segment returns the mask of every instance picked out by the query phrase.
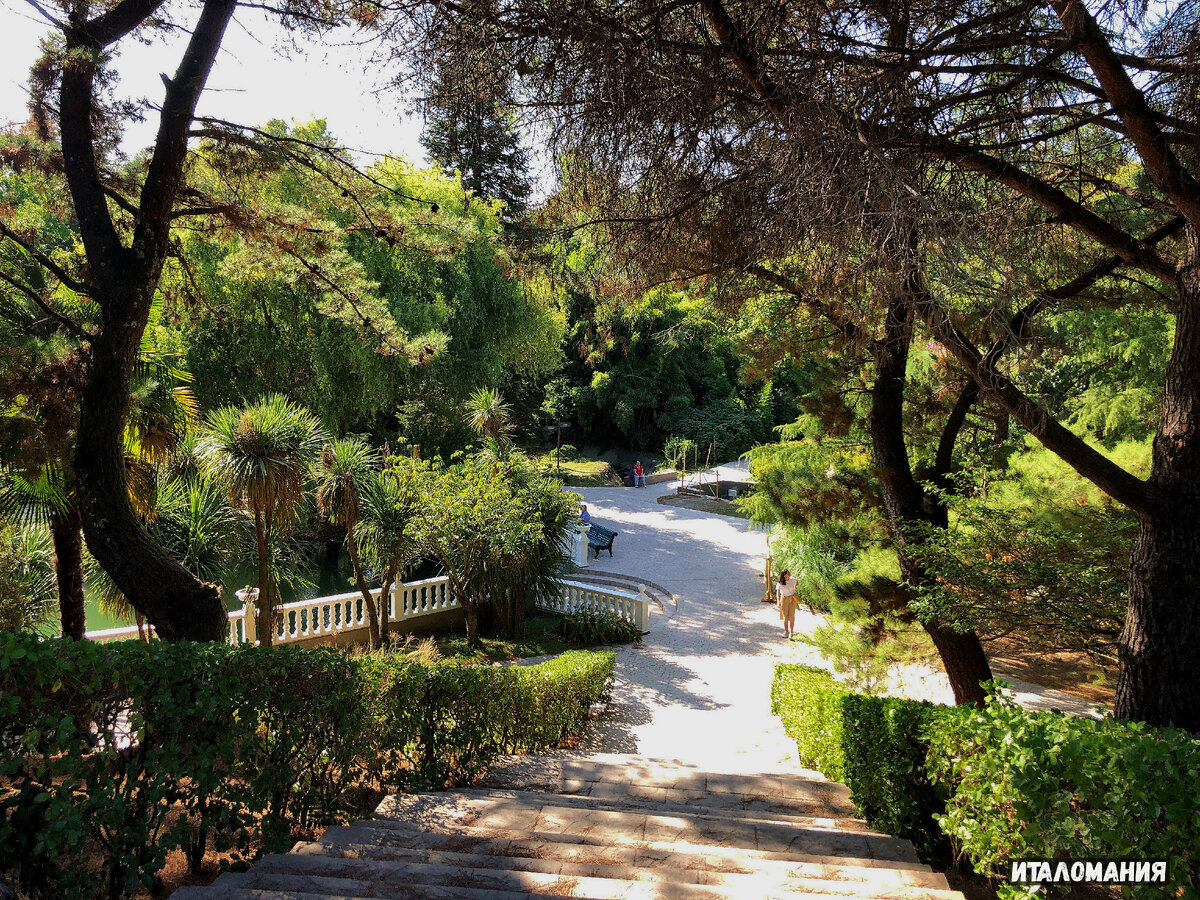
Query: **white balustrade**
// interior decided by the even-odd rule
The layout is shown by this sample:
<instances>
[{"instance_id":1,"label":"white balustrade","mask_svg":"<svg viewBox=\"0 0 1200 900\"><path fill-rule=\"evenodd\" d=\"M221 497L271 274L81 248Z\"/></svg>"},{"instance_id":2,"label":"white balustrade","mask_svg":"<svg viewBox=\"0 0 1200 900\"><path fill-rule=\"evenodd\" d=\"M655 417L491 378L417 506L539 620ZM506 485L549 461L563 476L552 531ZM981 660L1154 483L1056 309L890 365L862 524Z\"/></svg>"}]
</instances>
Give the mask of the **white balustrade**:
<instances>
[{"instance_id":1,"label":"white balustrade","mask_svg":"<svg viewBox=\"0 0 1200 900\"><path fill-rule=\"evenodd\" d=\"M587 611L606 611L632 622L642 631L648 630L650 602L645 585L640 585L637 594L604 588L594 584L569 580L562 582L562 590L558 598L543 604L545 608L565 614Z\"/></svg>"},{"instance_id":2,"label":"white balustrade","mask_svg":"<svg viewBox=\"0 0 1200 900\"><path fill-rule=\"evenodd\" d=\"M276 608L273 642L275 646L296 643L334 643L333 638L341 636L365 642L369 626L363 597L358 591L288 603ZM544 605L550 610L567 613L589 610L606 610L633 622L643 631L647 629L650 602L642 585L637 595L604 589L599 586L566 580L559 598ZM459 600L451 593L448 577L442 576L394 586L388 595L388 615L391 622L398 623L458 608ZM229 644L254 643L257 637L256 607L257 589L246 588L236 593L243 602L243 608L229 612ZM139 638L137 626L87 632L87 639L104 642Z\"/></svg>"},{"instance_id":3,"label":"white balustrade","mask_svg":"<svg viewBox=\"0 0 1200 900\"><path fill-rule=\"evenodd\" d=\"M569 537L569 557L576 568L589 568L589 550L587 542L587 537L589 525L580 523L573 528Z\"/></svg>"}]
</instances>

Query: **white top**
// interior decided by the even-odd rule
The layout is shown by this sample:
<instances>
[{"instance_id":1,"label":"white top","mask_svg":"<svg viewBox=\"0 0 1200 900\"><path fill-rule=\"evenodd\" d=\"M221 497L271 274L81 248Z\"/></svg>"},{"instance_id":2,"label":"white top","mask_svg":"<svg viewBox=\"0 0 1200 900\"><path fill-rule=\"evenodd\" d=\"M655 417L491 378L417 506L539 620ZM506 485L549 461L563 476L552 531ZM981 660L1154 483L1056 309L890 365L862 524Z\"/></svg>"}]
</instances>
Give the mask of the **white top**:
<instances>
[{"instance_id":1,"label":"white top","mask_svg":"<svg viewBox=\"0 0 1200 900\"><path fill-rule=\"evenodd\" d=\"M789 576L786 581L780 583L778 587L778 592L780 597L788 597L795 596L797 589L797 579L793 576Z\"/></svg>"}]
</instances>

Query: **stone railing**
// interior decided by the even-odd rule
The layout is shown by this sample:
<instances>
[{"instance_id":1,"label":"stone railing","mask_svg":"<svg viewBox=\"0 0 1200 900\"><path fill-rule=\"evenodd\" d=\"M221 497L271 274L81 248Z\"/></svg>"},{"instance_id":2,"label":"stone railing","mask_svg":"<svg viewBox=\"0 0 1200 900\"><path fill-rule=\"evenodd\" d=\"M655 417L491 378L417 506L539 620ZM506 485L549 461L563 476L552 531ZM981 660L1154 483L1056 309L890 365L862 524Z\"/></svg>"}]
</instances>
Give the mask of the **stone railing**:
<instances>
[{"instance_id":1,"label":"stone railing","mask_svg":"<svg viewBox=\"0 0 1200 900\"><path fill-rule=\"evenodd\" d=\"M607 611L632 622L643 632L648 630L650 602L645 585L640 585L637 595L621 591L605 589L593 584L572 581L568 579L563 582L563 589L557 600L543 605L552 611L568 614L585 611Z\"/></svg>"},{"instance_id":2,"label":"stone railing","mask_svg":"<svg viewBox=\"0 0 1200 900\"><path fill-rule=\"evenodd\" d=\"M289 603L277 608L273 645L303 642L309 643L324 635L342 635L351 632L361 632L364 639L369 626L364 599L358 591L348 593ZM392 623L399 624L418 617L457 608L459 603L450 593L447 577L444 576L396 585L389 593L388 616Z\"/></svg>"},{"instance_id":3,"label":"stone railing","mask_svg":"<svg viewBox=\"0 0 1200 900\"><path fill-rule=\"evenodd\" d=\"M275 646L302 642L308 645L366 642L368 623L363 599L359 591L287 603L277 608L273 642ZM648 628L649 600L643 589L638 595L602 589L567 579L558 600L545 605L552 611L568 613L589 609L606 610L634 622L643 632ZM418 618L459 608L458 599L451 594L448 578L442 576L394 586L389 596L389 619L397 626ZM245 589L237 593L243 603L242 609L228 612L229 628L228 639L231 644L257 642L256 602L258 589ZM102 642L140 638L139 629L135 626L87 632L86 638Z\"/></svg>"}]
</instances>

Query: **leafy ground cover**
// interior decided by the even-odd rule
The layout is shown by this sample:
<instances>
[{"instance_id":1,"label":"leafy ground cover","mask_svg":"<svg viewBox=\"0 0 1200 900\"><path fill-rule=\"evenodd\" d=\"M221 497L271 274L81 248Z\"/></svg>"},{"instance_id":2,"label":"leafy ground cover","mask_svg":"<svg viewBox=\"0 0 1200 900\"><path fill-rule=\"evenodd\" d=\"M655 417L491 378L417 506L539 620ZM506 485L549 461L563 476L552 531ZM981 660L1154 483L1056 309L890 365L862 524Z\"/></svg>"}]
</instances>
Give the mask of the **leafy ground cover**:
<instances>
[{"instance_id":1,"label":"leafy ground cover","mask_svg":"<svg viewBox=\"0 0 1200 900\"><path fill-rule=\"evenodd\" d=\"M597 645L609 645L626 643L638 639L632 632L597 635L582 635L579 629L564 628L564 617L556 614L540 614L526 618L526 632L524 638L508 639L498 633L481 637L478 647L471 647L462 634L440 636L432 640L437 654L443 658L484 663L509 661L557 654L582 647ZM567 632L577 639L568 639ZM598 640L588 639L593 636L602 638Z\"/></svg>"}]
</instances>

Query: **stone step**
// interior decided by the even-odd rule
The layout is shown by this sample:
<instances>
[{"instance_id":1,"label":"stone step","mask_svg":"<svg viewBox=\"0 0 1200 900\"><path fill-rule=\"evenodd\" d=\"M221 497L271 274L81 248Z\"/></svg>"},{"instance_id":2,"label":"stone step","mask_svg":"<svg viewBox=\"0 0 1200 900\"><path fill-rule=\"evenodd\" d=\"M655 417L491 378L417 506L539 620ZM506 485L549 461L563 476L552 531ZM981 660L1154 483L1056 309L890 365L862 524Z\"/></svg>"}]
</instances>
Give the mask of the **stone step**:
<instances>
[{"instance_id":1,"label":"stone step","mask_svg":"<svg viewBox=\"0 0 1200 900\"><path fill-rule=\"evenodd\" d=\"M214 890L214 886L204 887L187 887L176 889L170 896L179 900L373 900L371 896L348 894L341 890L350 885L338 883L338 891L332 893L312 884L306 884L304 889L233 887ZM490 889L439 885L408 885L402 895L407 900L492 900L524 900L545 898L549 899L556 895L536 894L525 891L499 891Z\"/></svg>"},{"instance_id":2,"label":"stone step","mask_svg":"<svg viewBox=\"0 0 1200 900\"><path fill-rule=\"evenodd\" d=\"M241 887L320 891L328 893L393 900L410 896L412 886L434 885L606 900L666 900L718 900L731 896L730 886L577 875L555 872L472 867L409 861L365 860L289 854L264 857L248 874ZM769 898L801 895L812 898L878 898L866 885L815 880L784 882L762 875L742 875L736 889L736 896ZM950 900L951 892L923 891L908 898L926 897L930 900ZM840 889L838 893L829 893L825 887Z\"/></svg>"},{"instance_id":3,"label":"stone step","mask_svg":"<svg viewBox=\"0 0 1200 900\"><path fill-rule=\"evenodd\" d=\"M829 810L824 804L793 801L786 807L766 801L754 801L760 808L746 808L747 800L736 794L708 794L698 791L681 791L662 788L640 788L636 785L622 785L610 782L569 782L562 785L563 790L518 789L507 785L489 788L456 789L453 794L474 799L513 799L531 802L552 797L555 805L580 809L602 809L639 812L658 815L678 815L783 825L798 827L875 833L864 820Z\"/></svg>"},{"instance_id":4,"label":"stone step","mask_svg":"<svg viewBox=\"0 0 1200 900\"><path fill-rule=\"evenodd\" d=\"M393 819L374 819L328 829L321 839L320 845L348 852L363 846L482 853L495 852L501 855L619 864L642 864L650 860L660 865L737 873L752 873L769 863L892 869L910 872L931 873L929 866L915 861L834 856L792 851L778 852L678 841L619 841L620 835L580 835L529 832L464 825L416 824Z\"/></svg>"},{"instance_id":5,"label":"stone step","mask_svg":"<svg viewBox=\"0 0 1200 900\"><path fill-rule=\"evenodd\" d=\"M854 818L855 811L847 787L824 780L787 775L745 775L708 773L662 763L651 764L616 761L609 762L566 757L540 758L530 757L506 757L489 769L479 786L589 796L615 801L621 800L699 805L715 809L778 813L786 815Z\"/></svg>"},{"instance_id":6,"label":"stone step","mask_svg":"<svg viewBox=\"0 0 1200 900\"><path fill-rule=\"evenodd\" d=\"M731 896L753 896L753 890L763 882L838 895L846 894L903 900L932 897L949 898L947 882L942 874L917 870L765 860L742 861L737 871L715 871L704 856L619 848L604 848L525 841L483 839L457 843L458 850L431 850L375 843L358 843L334 835L327 841L297 845L291 852L296 855L334 857L361 860L368 866L377 861L439 863L443 865L476 868L494 868L578 877L594 877L633 881L652 881L720 886ZM727 860L731 868L738 861Z\"/></svg>"},{"instance_id":7,"label":"stone step","mask_svg":"<svg viewBox=\"0 0 1200 900\"><path fill-rule=\"evenodd\" d=\"M586 570L577 572L569 576L570 580L631 588L636 593L643 584L646 588L648 594L656 595L660 598L674 605L675 601L674 593L661 585L647 579L616 572L597 570Z\"/></svg>"},{"instance_id":8,"label":"stone step","mask_svg":"<svg viewBox=\"0 0 1200 900\"><path fill-rule=\"evenodd\" d=\"M553 751L540 755L499 757L488 767L487 781L510 776L531 777L536 774L549 778L564 778L621 783L635 782L648 786L687 790L704 790L710 793L739 793L756 797L783 798L827 798L850 801L849 790L845 785L830 781L816 770L793 770L761 773L719 772L677 760L640 757L626 754L580 754L569 751Z\"/></svg>"},{"instance_id":9,"label":"stone step","mask_svg":"<svg viewBox=\"0 0 1200 900\"><path fill-rule=\"evenodd\" d=\"M790 851L832 856L918 861L909 842L872 832L861 832L716 817L676 812L657 814L651 812L582 808L563 804L555 794L528 794L518 797L469 797L456 793L387 796L377 809L376 816L413 820L423 826L461 824L528 832L568 834L574 836L594 834L625 843L633 841L683 841L771 851Z\"/></svg>"}]
</instances>

